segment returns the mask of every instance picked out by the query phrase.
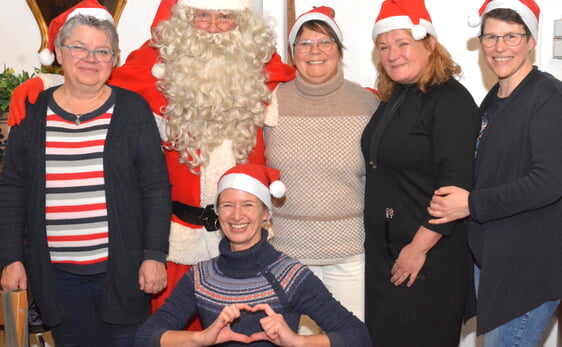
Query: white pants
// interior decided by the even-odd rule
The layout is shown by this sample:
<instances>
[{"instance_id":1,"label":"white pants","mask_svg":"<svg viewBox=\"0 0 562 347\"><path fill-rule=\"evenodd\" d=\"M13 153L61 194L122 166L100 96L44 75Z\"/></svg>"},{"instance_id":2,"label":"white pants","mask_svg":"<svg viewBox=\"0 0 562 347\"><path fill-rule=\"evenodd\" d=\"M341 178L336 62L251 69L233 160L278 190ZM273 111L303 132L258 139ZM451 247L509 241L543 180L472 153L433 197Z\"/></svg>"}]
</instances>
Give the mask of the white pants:
<instances>
[{"instance_id":1,"label":"white pants","mask_svg":"<svg viewBox=\"0 0 562 347\"><path fill-rule=\"evenodd\" d=\"M318 266L308 266L314 274L318 277L337 300L362 321L364 321L364 288L365 258L363 253L361 256L356 258L351 261L343 263ZM307 335L318 334L323 331L307 316L302 317L299 327L299 335Z\"/></svg>"}]
</instances>

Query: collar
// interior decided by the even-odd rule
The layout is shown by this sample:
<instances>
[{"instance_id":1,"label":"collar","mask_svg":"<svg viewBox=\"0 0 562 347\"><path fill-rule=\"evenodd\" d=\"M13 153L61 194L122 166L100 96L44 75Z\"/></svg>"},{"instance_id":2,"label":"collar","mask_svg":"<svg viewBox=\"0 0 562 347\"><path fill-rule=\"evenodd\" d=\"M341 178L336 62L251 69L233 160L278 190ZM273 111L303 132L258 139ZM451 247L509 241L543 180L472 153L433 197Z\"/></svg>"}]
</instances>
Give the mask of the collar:
<instances>
[{"instance_id":1,"label":"collar","mask_svg":"<svg viewBox=\"0 0 562 347\"><path fill-rule=\"evenodd\" d=\"M297 70L295 81L295 85L298 93L305 97L323 97L328 96L333 93L343 85L344 81L343 73L340 62L337 67L336 75L332 78L326 82L321 84L313 84L305 81L301 74Z\"/></svg>"},{"instance_id":2,"label":"collar","mask_svg":"<svg viewBox=\"0 0 562 347\"><path fill-rule=\"evenodd\" d=\"M220 241L219 248L220 254L217 261L219 269L226 275L235 278L245 278L254 276L278 259L281 253L275 249L267 240L268 232L262 228L260 241L255 245L243 251L232 251L230 247L230 241L225 237Z\"/></svg>"}]
</instances>

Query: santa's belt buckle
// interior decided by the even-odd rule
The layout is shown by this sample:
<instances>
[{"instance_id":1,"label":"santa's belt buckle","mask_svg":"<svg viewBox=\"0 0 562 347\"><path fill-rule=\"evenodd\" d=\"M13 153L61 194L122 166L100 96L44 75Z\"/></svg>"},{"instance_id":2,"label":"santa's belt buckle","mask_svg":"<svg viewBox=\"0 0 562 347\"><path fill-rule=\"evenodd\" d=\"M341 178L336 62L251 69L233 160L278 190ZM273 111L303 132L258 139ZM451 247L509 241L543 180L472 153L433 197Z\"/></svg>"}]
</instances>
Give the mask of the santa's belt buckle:
<instances>
[{"instance_id":1,"label":"santa's belt buckle","mask_svg":"<svg viewBox=\"0 0 562 347\"><path fill-rule=\"evenodd\" d=\"M199 217L207 231L215 231L219 229L218 217L215 212L214 209L214 205L212 204L208 204L210 205L206 205L201 214Z\"/></svg>"}]
</instances>

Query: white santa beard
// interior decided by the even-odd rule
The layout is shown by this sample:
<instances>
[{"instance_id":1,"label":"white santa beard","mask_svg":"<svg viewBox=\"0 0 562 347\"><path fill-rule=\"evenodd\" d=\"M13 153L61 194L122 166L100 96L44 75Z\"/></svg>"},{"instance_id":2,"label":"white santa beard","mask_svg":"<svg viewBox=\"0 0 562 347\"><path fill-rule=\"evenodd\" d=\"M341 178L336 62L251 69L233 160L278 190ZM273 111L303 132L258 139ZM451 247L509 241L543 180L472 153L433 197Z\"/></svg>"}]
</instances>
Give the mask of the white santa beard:
<instances>
[{"instance_id":1,"label":"white santa beard","mask_svg":"<svg viewBox=\"0 0 562 347\"><path fill-rule=\"evenodd\" d=\"M233 140L233 150L238 162L244 162L255 145L255 128L262 125L264 108L270 94L264 83L263 69L241 44L240 34L235 31L218 34L197 34L200 44L188 45L185 50L177 53L178 59L166 60L166 71L177 71L163 81L168 100L168 109L166 114L169 118L168 133L173 139L174 148L186 157L185 150L195 159L190 165L206 165L209 153L226 139ZM187 71L178 75L178 71Z\"/></svg>"}]
</instances>

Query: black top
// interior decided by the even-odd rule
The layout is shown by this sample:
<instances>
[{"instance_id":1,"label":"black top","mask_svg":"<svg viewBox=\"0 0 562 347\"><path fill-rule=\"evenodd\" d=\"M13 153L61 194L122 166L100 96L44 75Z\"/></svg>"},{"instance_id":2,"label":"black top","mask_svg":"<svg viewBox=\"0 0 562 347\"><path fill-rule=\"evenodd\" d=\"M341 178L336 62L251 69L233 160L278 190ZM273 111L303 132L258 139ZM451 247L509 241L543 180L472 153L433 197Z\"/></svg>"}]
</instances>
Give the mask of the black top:
<instances>
[{"instance_id":1,"label":"black top","mask_svg":"<svg viewBox=\"0 0 562 347\"><path fill-rule=\"evenodd\" d=\"M480 125L477 107L467 90L457 80L451 79L424 94L416 85L404 85L397 88L391 101L405 89L407 94L383 132L378 147L376 168L368 164L374 156L371 152L372 140L380 119L389 103L382 103L367 126L362 138L362 148L367 165L365 207L366 255L366 323L370 331L372 339L382 346L450 346L458 344L469 279L469 255L464 232L457 223L430 225L428 220L433 218L426 212L433 193L439 187L451 185L471 189L475 142ZM421 225L444 236L429 253L420 277L410 289L404 284L396 288L390 281L390 270L401 249L410 242Z\"/></svg>"}]
</instances>

